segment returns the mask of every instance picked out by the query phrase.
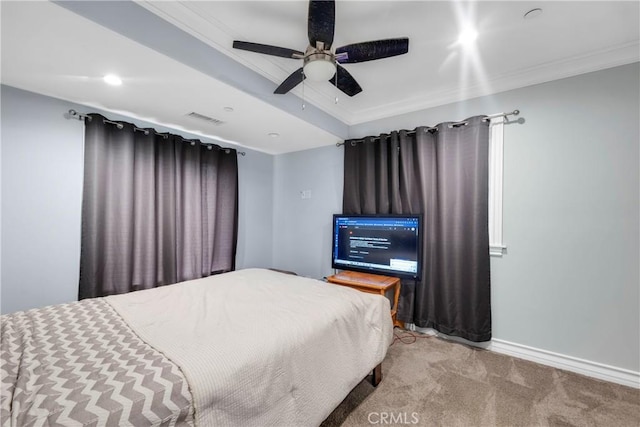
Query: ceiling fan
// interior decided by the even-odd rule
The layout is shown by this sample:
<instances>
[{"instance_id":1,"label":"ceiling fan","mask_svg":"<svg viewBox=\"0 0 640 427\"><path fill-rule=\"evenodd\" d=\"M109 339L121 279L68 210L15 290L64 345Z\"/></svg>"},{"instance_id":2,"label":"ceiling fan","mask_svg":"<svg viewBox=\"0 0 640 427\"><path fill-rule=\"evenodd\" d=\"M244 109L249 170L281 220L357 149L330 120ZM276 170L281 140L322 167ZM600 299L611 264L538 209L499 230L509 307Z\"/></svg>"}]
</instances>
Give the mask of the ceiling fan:
<instances>
[{"instance_id":1,"label":"ceiling fan","mask_svg":"<svg viewBox=\"0 0 640 427\"><path fill-rule=\"evenodd\" d=\"M275 89L274 94L285 94L307 78L316 81L327 80L350 97L362 92L362 88L345 68L340 64L348 64L368 61L401 55L408 52L409 38L399 38L379 40L351 44L332 50L335 22L335 1L318 1L310 0L308 14L308 33L309 45L304 53L293 49L242 41L233 41L233 48L275 56L303 60L303 66L292 73Z\"/></svg>"}]
</instances>

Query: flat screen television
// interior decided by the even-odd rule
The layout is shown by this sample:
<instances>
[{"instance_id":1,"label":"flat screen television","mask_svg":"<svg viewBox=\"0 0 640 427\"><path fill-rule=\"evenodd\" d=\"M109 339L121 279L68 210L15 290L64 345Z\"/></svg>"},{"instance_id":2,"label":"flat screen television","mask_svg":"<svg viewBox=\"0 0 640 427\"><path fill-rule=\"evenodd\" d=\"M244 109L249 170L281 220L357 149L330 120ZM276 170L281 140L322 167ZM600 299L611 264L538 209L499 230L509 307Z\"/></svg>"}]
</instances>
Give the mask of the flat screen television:
<instances>
[{"instance_id":1,"label":"flat screen television","mask_svg":"<svg viewBox=\"0 0 640 427\"><path fill-rule=\"evenodd\" d=\"M332 268L409 278L419 278L421 271L421 257L422 219L420 215L352 215L334 214L333 223Z\"/></svg>"}]
</instances>

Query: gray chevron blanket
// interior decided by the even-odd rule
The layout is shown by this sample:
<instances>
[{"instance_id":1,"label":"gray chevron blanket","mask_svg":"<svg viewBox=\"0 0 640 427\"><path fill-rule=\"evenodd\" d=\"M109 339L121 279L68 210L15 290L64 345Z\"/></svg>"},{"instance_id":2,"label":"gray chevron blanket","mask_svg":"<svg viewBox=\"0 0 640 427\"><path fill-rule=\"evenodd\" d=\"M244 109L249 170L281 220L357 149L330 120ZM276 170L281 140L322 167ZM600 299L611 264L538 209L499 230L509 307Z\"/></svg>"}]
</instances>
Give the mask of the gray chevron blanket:
<instances>
[{"instance_id":1,"label":"gray chevron blanket","mask_svg":"<svg viewBox=\"0 0 640 427\"><path fill-rule=\"evenodd\" d=\"M21 426L193 426L194 410L188 384L181 370L161 353L141 340L104 299L92 299L0 316L1 327L0 366L0 423L2 427Z\"/></svg>"}]
</instances>

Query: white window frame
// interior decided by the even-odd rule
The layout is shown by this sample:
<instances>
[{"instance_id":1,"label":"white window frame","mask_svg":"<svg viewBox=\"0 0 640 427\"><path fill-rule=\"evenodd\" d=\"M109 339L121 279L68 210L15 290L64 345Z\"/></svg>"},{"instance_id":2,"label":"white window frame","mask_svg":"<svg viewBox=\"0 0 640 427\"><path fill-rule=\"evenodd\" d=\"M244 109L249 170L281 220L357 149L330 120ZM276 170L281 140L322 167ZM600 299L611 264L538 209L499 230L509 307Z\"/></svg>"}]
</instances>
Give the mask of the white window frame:
<instances>
[{"instance_id":1,"label":"white window frame","mask_svg":"<svg viewBox=\"0 0 640 427\"><path fill-rule=\"evenodd\" d=\"M490 119L489 150L489 250L491 256L502 257L506 252L506 246L503 241L503 162L504 140L504 130L505 116L501 116Z\"/></svg>"}]
</instances>

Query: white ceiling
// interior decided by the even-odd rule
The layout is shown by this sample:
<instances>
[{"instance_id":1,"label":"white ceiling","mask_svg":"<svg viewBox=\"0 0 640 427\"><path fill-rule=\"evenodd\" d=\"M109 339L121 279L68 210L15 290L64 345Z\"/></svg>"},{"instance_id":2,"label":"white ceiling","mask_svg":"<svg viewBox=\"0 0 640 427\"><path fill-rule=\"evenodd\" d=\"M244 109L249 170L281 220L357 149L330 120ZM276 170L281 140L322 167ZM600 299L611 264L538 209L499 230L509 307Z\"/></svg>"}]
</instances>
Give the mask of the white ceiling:
<instances>
[{"instance_id":1,"label":"white ceiling","mask_svg":"<svg viewBox=\"0 0 640 427\"><path fill-rule=\"evenodd\" d=\"M337 1L335 47L356 42L406 36L410 38L409 53L399 57L345 66L364 90L351 99L326 82L303 84L287 95L266 96L219 79L108 29L50 2L1 2L2 21L1 83L221 139L273 154L333 144L347 135L322 125L320 120L306 120L299 98L348 126L368 121L640 60L640 1L590 1L546 2L528 1L490 2L410 1ZM232 40L237 39L304 50L308 43L306 37L307 1L240 1L142 1L141 6L266 78L264 85L269 92L302 64L298 61L231 49ZM460 29L468 23L476 27L480 34L474 47L468 49L455 43ZM111 71L121 75L125 83L117 88L106 86L100 78ZM192 110L226 122L218 126L184 116ZM533 20L523 19L525 11L542 7L543 13ZM294 101L284 105L276 96L284 96ZM268 136L272 131L281 134L277 139ZM228 106L235 108L233 113L223 111Z\"/></svg>"}]
</instances>

